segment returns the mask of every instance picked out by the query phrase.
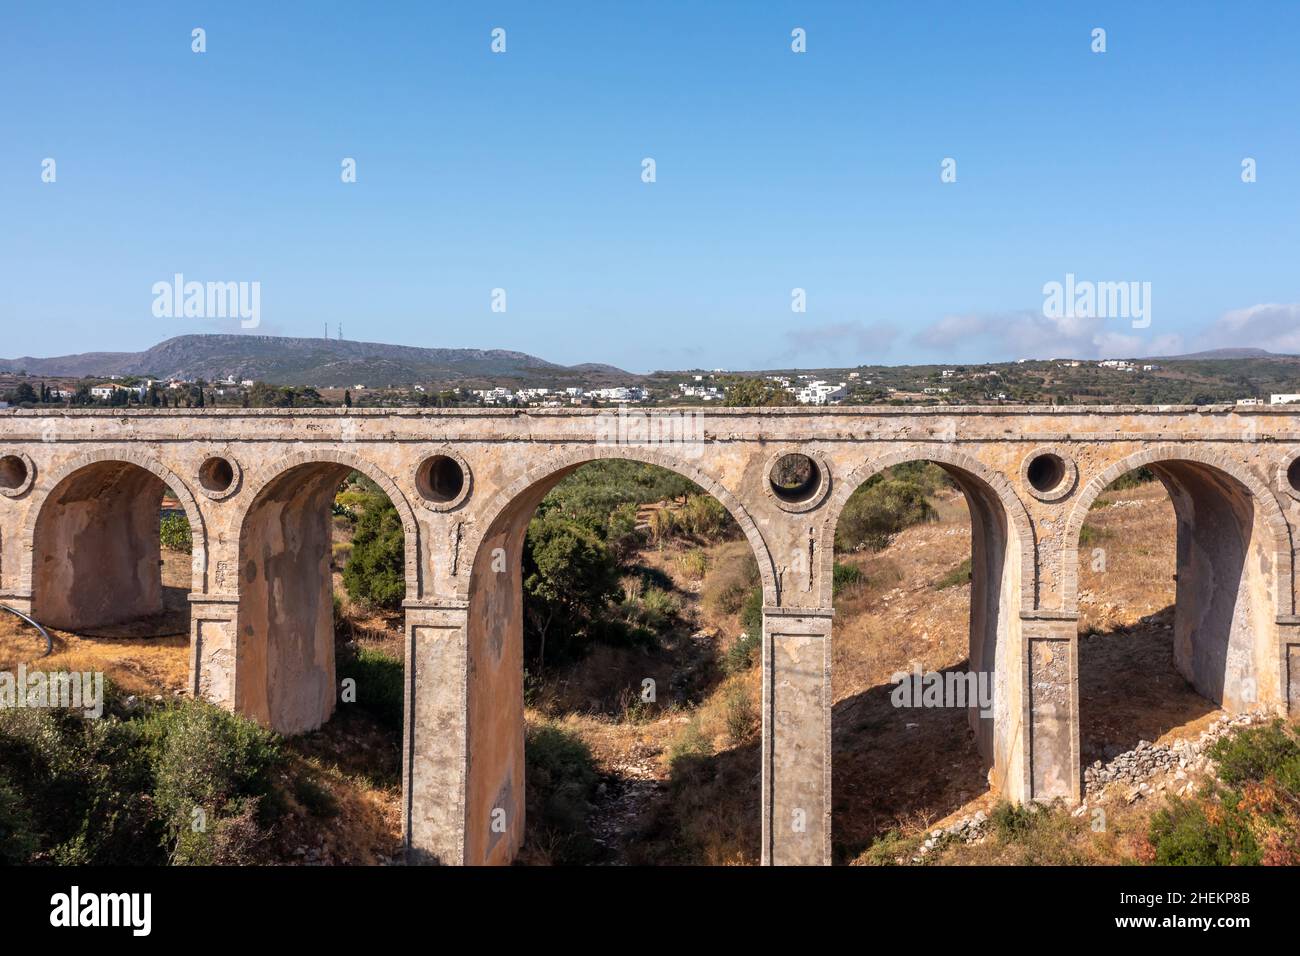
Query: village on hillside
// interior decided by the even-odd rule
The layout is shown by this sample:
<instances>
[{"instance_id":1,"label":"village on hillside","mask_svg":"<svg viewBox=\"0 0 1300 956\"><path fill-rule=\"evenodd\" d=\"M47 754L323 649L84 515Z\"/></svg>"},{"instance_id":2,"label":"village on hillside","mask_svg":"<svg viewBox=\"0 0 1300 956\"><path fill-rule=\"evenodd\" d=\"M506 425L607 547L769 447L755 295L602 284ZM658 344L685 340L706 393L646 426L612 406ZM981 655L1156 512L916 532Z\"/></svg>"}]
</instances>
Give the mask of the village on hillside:
<instances>
[{"instance_id":1,"label":"village on hillside","mask_svg":"<svg viewBox=\"0 0 1300 956\"><path fill-rule=\"evenodd\" d=\"M848 405L1223 404L1252 407L1300 402L1300 361L1284 355L1266 358L1150 361L1049 359L982 365L930 366L858 366L854 368L733 372L723 369L654 372L617 385L553 385L540 372L532 383L512 376L501 381L427 381L395 386L357 382L302 384L263 381L227 375L215 379L119 375L83 378L31 375L24 372L0 373L0 407L68 406L184 408L207 407L601 407L630 404L675 406L710 405Z\"/></svg>"}]
</instances>

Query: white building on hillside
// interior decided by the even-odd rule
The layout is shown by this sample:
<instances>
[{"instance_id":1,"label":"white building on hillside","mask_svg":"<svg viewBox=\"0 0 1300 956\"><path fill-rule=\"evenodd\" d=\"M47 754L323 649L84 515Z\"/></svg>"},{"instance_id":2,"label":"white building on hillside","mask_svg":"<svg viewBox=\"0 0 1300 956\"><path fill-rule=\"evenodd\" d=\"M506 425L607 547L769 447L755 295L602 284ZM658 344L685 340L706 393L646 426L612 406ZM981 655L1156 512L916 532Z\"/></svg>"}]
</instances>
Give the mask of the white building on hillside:
<instances>
[{"instance_id":1,"label":"white building on hillside","mask_svg":"<svg viewBox=\"0 0 1300 956\"><path fill-rule=\"evenodd\" d=\"M802 404L824 405L840 401L847 396L848 391L845 383L832 384L818 379L805 386L794 390L794 394L798 402Z\"/></svg>"}]
</instances>

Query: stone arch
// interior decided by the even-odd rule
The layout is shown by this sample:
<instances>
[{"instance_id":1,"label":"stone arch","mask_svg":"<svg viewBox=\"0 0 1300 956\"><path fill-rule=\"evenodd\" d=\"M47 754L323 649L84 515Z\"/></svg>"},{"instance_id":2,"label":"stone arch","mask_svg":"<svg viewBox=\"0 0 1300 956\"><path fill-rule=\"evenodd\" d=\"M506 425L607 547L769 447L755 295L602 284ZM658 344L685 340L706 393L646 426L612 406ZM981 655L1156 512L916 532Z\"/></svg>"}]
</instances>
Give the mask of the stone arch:
<instances>
[{"instance_id":1,"label":"stone arch","mask_svg":"<svg viewBox=\"0 0 1300 956\"><path fill-rule=\"evenodd\" d=\"M185 514L190 527L192 542L191 567L191 593L207 594L207 545L204 519L193 494L183 480L149 453L132 449L103 448L74 457L47 474L38 473L38 481L45 493L29 510L24 523L22 539L25 543L19 573L19 590L38 601L35 567L40 546L37 533L49 515L49 506L61 487L87 469L115 464L130 465L149 473L175 495Z\"/></svg>"},{"instance_id":2,"label":"stone arch","mask_svg":"<svg viewBox=\"0 0 1300 956\"><path fill-rule=\"evenodd\" d=\"M471 753L466 782L464 854L467 863L508 864L522 844L524 831L523 592L520 558L529 521L540 501L556 483L585 463L607 459L633 460L662 467L693 481L722 504L740 524L759 564L765 601L775 603L779 597L770 555L761 535L745 508L720 482L698 468L656 448L625 445L585 446L560 449L537 460L521 477L486 500L466 544L468 573L458 575L458 595L468 605L465 661L466 752ZM504 812L505 829L491 826L491 814ZM496 560L498 553L511 556L503 563Z\"/></svg>"},{"instance_id":3,"label":"stone arch","mask_svg":"<svg viewBox=\"0 0 1300 956\"><path fill-rule=\"evenodd\" d=\"M403 527L408 600L418 598L423 590L424 577L419 556L419 525L413 509L405 495L391 477L373 462L352 453L336 449L324 448L297 452L281 457L262 469L258 469L258 477L249 482L239 496L245 501L236 525L241 528L254 505L268 486L296 467L313 464L337 464L362 473L379 485L397 510Z\"/></svg>"},{"instance_id":4,"label":"stone arch","mask_svg":"<svg viewBox=\"0 0 1300 956\"><path fill-rule=\"evenodd\" d=\"M1271 553L1277 569L1278 614L1293 614L1295 609L1292 570L1293 557L1290 529L1276 498L1266 484L1248 468L1222 455L1190 445L1160 444L1136 452L1111 465L1087 482L1080 490L1065 527L1062 551L1062 603L1067 612L1078 613L1078 542L1082 527L1095 500L1115 480L1134 469L1163 462L1189 461L1223 472L1245 487L1261 509L1261 517L1269 530L1272 544Z\"/></svg>"},{"instance_id":5,"label":"stone arch","mask_svg":"<svg viewBox=\"0 0 1300 956\"><path fill-rule=\"evenodd\" d=\"M1065 612L1077 615L1079 596L1079 538L1091 506L1110 483L1135 468L1150 466L1170 494L1177 519L1177 568L1175 588L1173 651L1176 669L1200 695L1234 713L1284 703L1286 696L1276 637L1278 616L1292 613L1294 605L1290 532L1273 492L1248 467L1220 453L1192 445L1168 443L1149 446L1107 467L1085 484L1066 523L1062 545L1062 599Z\"/></svg>"},{"instance_id":6,"label":"stone arch","mask_svg":"<svg viewBox=\"0 0 1300 956\"><path fill-rule=\"evenodd\" d=\"M967 670L992 684L993 713L983 714L977 706L967 707L967 720L983 760L992 771L991 782L999 793L1013 800L1026 799L1025 780L1026 754L1024 708L1027 700L1023 677L1022 614L1037 607L1036 546L1033 523L1006 476L973 457L945 446L918 444L866 461L834 487L821 530L818 593L825 606L832 605L835 529L852 494L868 480L886 468L918 460L938 463L963 490L970 514L972 567Z\"/></svg>"},{"instance_id":7,"label":"stone arch","mask_svg":"<svg viewBox=\"0 0 1300 956\"><path fill-rule=\"evenodd\" d=\"M722 504L741 527L758 564L766 605L780 604L779 588L770 552L757 526L742 503L716 479L692 465L652 448L623 445L611 445L592 448L565 449L546 455L522 476L493 495L482 509L466 541L465 553L470 556L466 566L472 568L479 545L510 506L530 489L536 489L550 477L557 481L581 465L600 460L632 460L665 468L693 481ZM457 598L468 599L471 584L470 575L462 575L456 586Z\"/></svg>"},{"instance_id":8,"label":"stone arch","mask_svg":"<svg viewBox=\"0 0 1300 956\"><path fill-rule=\"evenodd\" d=\"M895 452L866 461L845 478L837 480L826 507L826 515L819 542L820 556L817 589L821 606L830 606L832 597L835 530L844 508L852 494L874 475L890 467L914 461L929 461L968 473L981 482L995 495L1016 535L1019 549L1019 589L1022 609L1029 610L1038 608L1038 584L1035 531L1027 510L1005 475L973 457L946 447L918 445L909 450Z\"/></svg>"},{"instance_id":9,"label":"stone arch","mask_svg":"<svg viewBox=\"0 0 1300 956\"><path fill-rule=\"evenodd\" d=\"M419 594L418 527L408 501L388 475L367 459L338 449L302 450L275 461L248 484L239 520L234 703L236 711L282 733L291 734L313 730L331 717L338 697L335 672L330 502L347 474L354 470L371 478L392 501L403 527L406 600Z\"/></svg>"}]
</instances>

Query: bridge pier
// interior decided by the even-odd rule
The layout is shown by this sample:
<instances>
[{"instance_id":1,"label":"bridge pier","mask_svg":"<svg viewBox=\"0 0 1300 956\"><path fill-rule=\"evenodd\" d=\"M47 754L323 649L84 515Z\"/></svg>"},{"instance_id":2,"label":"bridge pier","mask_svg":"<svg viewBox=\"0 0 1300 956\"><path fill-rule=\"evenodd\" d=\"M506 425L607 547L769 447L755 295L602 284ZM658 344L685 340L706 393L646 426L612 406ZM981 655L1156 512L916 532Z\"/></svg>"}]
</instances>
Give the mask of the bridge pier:
<instances>
[{"instance_id":1,"label":"bridge pier","mask_svg":"<svg viewBox=\"0 0 1300 956\"><path fill-rule=\"evenodd\" d=\"M466 859L470 765L468 691L469 635L468 602L406 602L406 644L405 655L406 701L402 747L403 807L403 839L409 863L456 865L487 861Z\"/></svg>"},{"instance_id":2,"label":"bridge pier","mask_svg":"<svg viewBox=\"0 0 1300 956\"><path fill-rule=\"evenodd\" d=\"M764 607L762 697L762 837L761 860L764 865L819 865L831 863L831 609L784 608Z\"/></svg>"},{"instance_id":3,"label":"bridge pier","mask_svg":"<svg viewBox=\"0 0 1300 956\"><path fill-rule=\"evenodd\" d=\"M228 710L235 710L238 698L237 637L238 595L190 594L190 666L189 689L193 697L205 699Z\"/></svg>"},{"instance_id":4,"label":"bridge pier","mask_svg":"<svg viewBox=\"0 0 1300 956\"><path fill-rule=\"evenodd\" d=\"M1300 718L1300 616L1292 615L1283 615L1278 618L1277 626L1279 634L1279 663L1283 684L1284 701L1280 711L1293 719Z\"/></svg>"},{"instance_id":5,"label":"bridge pier","mask_svg":"<svg viewBox=\"0 0 1300 956\"><path fill-rule=\"evenodd\" d=\"M1027 728L1027 733L1013 733L1016 742L1009 755L1006 782L1000 789L1010 800L1021 802L1030 800L1045 801L1061 798L1075 803L1082 798L1081 786L1077 615L1071 613L1027 612L1021 615L1022 640L1020 704L1018 725Z\"/></svg>"}]
</instances>

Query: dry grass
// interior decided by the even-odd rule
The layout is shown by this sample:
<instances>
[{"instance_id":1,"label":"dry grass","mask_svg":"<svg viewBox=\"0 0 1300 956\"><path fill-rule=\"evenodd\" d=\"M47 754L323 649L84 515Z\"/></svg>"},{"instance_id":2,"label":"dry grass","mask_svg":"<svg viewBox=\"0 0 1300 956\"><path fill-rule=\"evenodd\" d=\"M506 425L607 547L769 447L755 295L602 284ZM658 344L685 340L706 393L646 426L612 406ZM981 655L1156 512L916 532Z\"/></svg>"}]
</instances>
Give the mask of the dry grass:
<instances>
[{"instance_id":1,"label":"dry grass","mask_svg":"<svg viewBox=\"0 0 1300 956\"><path fill-rule=\"evenodd\" d=\"M1096 544L1081 546L1079 555L1080 633L1109 630L1117 626L1128 626L1173 604L1176 545L1176 523L1172 503L1160 482L1150 482L1136 487L1106 494L1109 506L1090 512L1084 526L1098 535Z\"/></svg>"},{"instance_id":2,"label":"dry grass","mask_svg":"<svg viewBox=\"0 0 1300 956\"><path fill-rule=\"evenodd\" d=\"M163 551L164 613L155 617L118 626L94 629L93 635L52 630L53 654L40 658L45 646L34 630L11 614L0 614L0 669L11 670L21 663L46 671L99 671L129 694L172 696L183 692L189 683L189 610L188 599L191 566L189 555Z\"/></svg>"},{"instance_id":3,"label":"dry grass","mask_svg":"<svg viewBox=\"0 0 1300 956\"><path fill-rule=\"evenodd\" d=\"M287 796L288 812L279 822L275 833L279 857L286 862L300 862L299 846L316 852L315 862L348 865L371 865L401 858L401 826L400 741L366 713L343 706L321 730L287 740L289 760L282 783ZM325 815L295 796L297 782L307 779L327 792L334 812Z\"/></svg>"},{"instance_id":4,"label":"dry grass","mask_svg":"<svg viewBox=\"0 0 1300 956\"><path fill-rule=\"evenodd\" d=\"M1080 715L1084 763L1132 748L1141 739L1157 741L1201 732L1219 712L1216 705L1195 693L1174 668L1172 646L1176 559L1176 521L1169 495L1158 481L1107 493L1108 506L1091 512L1084 526L1101 532L1096 544L1080 549Z\"/></svg>"},{"instance_id":5,"label":"dry grass","mask_svg":"<svg viewBox=\"0 0 1300 956\"><path fill-rule=\"evenodd\" d=\"M924 670L965 666L970 585L934 588L969 552L969 526L959 495L940 504L940 521L900 533L888 549L865 558L854 556L868 576L868 588L837 602L834 686L834 827L838 855L859 862L878 862L897 853L908 857L929 830L980 809L990 812L997 800L962 713L939 710L896 710L887 699L889 674L918 662ZM1193 692L1175 671L1172 658L1172 618L1175 527L1173 508L1162 485L1154 483L1106 493L1107 506L1091 513L1086 524L1088 544L1081 548L1081 626L1080 669L1081 720L1085 760L1131 748L1142 738L1154 741L1195 736L1216 716L1218 708ZM1141 856L1151 806L1108 806L1106 831L1094 834L1088 815L1075 818L1058 809L1015 839L992 838L978 845L950 845L925 858L932 864L1107 864ZM862 852L878 839L875 851Z\"/></svg>"}]
</instances>

